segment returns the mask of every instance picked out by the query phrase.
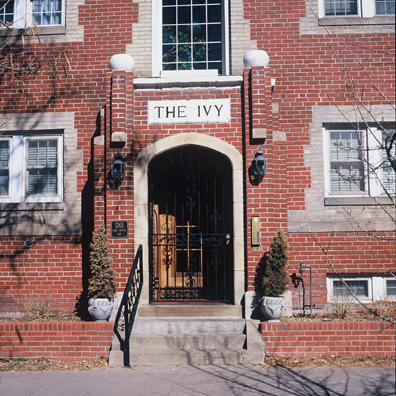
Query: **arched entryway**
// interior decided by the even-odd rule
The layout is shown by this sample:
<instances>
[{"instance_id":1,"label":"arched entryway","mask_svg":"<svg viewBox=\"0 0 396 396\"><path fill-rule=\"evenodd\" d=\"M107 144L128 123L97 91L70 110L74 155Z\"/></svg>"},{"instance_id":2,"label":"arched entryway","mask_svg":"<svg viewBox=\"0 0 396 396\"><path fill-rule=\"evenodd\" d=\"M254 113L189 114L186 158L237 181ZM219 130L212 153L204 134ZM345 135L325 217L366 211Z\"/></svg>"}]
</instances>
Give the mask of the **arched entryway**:
<instances>
[{"instance_id":1,"label":"arched entryway","mask_svg":"<svg viewBox=\"0 0 396 396\"><path fill-rule=\"evenodd\" d=\"M148 174L149 196L149 263L152 301L211 301L231 303L233 299L233 252L232 235L233 231L232 190L232 170L230 162L227 157L211 149L194 145L189 145L170 150L156 157L150 162Z\"/></svg>"},{"instance_id":2,"label":"arched entryway","mask_svg":"<svg viewBox=\"0 0 396 396\"><path fill-rule=\"evenodd\" d=\"M184 133L167 137L145 147L137 156L134 166L134 246L143 245L143 270L144 282L140 301L140 305L150 304L152 297L155 292L153 274L150 268L150 257L153 253L150 249L151 230L149 228L149 222L151 204L149 198L149 174L150 164L163 155L175 149L187 148L192 145L196 149L209 149L214 157L221 156L229 162L231 170L231 206L232 230L230 234L230 263L227 267L232 280L229 293L231 302L236 305L241 305L244 296L245 288L244 243L243 202L243 167L242 156L236 148L222 140L214 137L196 133Z\"/></svg>"}]
</instances>

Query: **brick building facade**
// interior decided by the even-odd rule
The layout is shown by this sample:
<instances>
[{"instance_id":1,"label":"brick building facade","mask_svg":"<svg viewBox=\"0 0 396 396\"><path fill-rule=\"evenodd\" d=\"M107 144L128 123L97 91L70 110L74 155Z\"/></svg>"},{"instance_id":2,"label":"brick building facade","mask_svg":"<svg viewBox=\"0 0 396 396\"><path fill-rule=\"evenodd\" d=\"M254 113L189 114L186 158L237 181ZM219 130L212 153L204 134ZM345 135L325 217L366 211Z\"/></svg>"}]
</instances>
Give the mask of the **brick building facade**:
<instances>
[{"instance_id":1,"label":"brick building facade","mask_svg":"<svg viewBox=\"0 0 396 396\"><path fill-rule=\"evenodd\" d=\"M71 310L85 299L89 268L89 245L93 231L104 221L110 237L116 222L127 222L127 233L120 238L109 238L119 292L123 290L137 247L143 245L145 280L141 305L162 301L208 301L244 306L249 316L262 261L277 228L286 230L290 246L289 274L297 273L301 261L311 269L313 302L317 308L325 307L337 284L320 246L325 247L336 270L345 275L365 300L396 297L394 280L387 270L396 270L394 206L391 201L395 176L380 169L379 177L388 187L391 198L367 176L357 189L349 182L346 192L332 170L335 163L329 151L343 137L361 130L378 129L377 121L388 131L394 130L394 7L394 1L346 1L339 14L328 0L293 1L283 4L264 1L169 1L147 0L109 2L70 0L52 3L54 8L45 14L43 2L36 0L21 22L18 18L19 0L13 0L14 10L0 14L1 21L13 14L15 28L32 25L30 14L37 6L44 16L38 27L40 38L25 36L25 57L45 57L60 50L66 53L72 68L67 77L59 73L59 82L49 73L38 80L27 78L23 91L10 72L1 69L1 115L12 117L0 136L1 164L0 227L1 312L20 311L33 298L52 299L55 309ZM182 240L163 267L162 225ZM109 185L109 172L118 152L127 166L121 185ZM249 168L260 146L269 168L262 181L254 178ZM114 54L130 54L125 67L109 69L109 62ZM251 217L260 217L260 243L254 243L251 229ZM291 286L294 308L301 308L301 287ZM43 151L47 158L46 165L29 163ZM3 38L9 33L7 28L0 28ZM351 159L350 170L360 161ZM357 105L356 97L368 106ZM367 133L365 149L371 144ZM43 22L48 13L52 21ZM352 86L357 96L350 96Z\"/></svg>"}]
</instances>

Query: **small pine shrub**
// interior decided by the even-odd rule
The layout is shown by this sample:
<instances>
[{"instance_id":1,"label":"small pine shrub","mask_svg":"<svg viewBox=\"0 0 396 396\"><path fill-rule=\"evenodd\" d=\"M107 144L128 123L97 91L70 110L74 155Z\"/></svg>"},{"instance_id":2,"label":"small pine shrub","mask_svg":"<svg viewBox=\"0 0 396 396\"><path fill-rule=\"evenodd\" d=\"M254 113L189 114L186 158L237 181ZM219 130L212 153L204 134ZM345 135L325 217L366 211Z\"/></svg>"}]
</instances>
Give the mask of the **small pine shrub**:
<instances>
[{"instance_id":1,"label":"small pine shrub","mask_svg":"<svg viewBox=\"0 0 396 396\"><path fill-rule=\"evenodd\" d=\"M108 243L105 226L101 224L98 230L98 233L93 232L93 239L90 245L91 250L90 254L91 276L89 280L88 293L88 298L113 298L116 294L116 282L115 278L116 274L113 268L112 261L109 255Z\"/></svg>"},{"instance_id":2,"label":"small pine shrub","mask_svg":"<svg viewBox=\"0 0 396 396\"><path fill-rule=\"evenodd\" d=\"M288 253L288 245L287 238L282 229L279 229L273 238L268 252L265 257L265 268L262 282L263 294L267 297L279 297L288 289L288 285L290 281L287 271Z\"/></svg>"}]
</instances>

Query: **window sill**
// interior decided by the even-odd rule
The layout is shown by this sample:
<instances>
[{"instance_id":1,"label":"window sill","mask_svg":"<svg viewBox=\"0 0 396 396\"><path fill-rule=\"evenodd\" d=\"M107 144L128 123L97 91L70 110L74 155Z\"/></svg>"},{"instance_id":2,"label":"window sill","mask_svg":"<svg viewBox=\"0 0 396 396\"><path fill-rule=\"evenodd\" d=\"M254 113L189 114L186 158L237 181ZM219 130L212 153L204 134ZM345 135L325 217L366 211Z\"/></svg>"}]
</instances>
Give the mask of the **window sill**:
<instances>
[{"instance_id":1,"label":"window sill","mask_svg":"<svg viewBox=\"0 0 396 396\"><path fill-rule=\"evenodd\" d=\"M383 197L373 198L368 196L366 197L324 197L324 205L327 206L378 206L379 204L384 205L395 205L388 197Z\"/></svg>"},{"instance_id":2,"label":"window sill","mask_svg":"<svg viewBox=\"0 0 396 396\"><path fill-rule=\"evenodd\" d=\"M0 203L0 211L63 211L65 206L64 202L60 203L41 203L30 203Z\"/></svg>"},{"instance_id":3,"label":"window sill","mask_svg":"<svg viewBox=\"0 0 396 396\"><path fill-rule=\"evenodd\" d=\"M150 89L159 88L157 89L172 87L182 87L209 86L220 87L241 86L243 80L242 76L221 76L217 75L215 76L195 75L187 76L183 75L180 79L175 76L164 78L157 77L149 78L135 78L133 84L138 89Z\"/></svg>"},{"instance_id":4,"label":"window sill","mask_svg":"<svg viewBox=\"0 0 396 396\"><path fill-rule=\"evenodd\" d=\"M38 32L40 36L51 35L65 35L66 33L66 27L64 26L41 26L43 27L38 27ZM31 28L26 28L26 32L24 29L13 28L9 30L9 29L5 28L1 28L0 31L0 37L9 36L9 35L16 36L22 35L30 37L31 36L29 32Z\"/></svg>"},{"instance_id":5,"label":"window sill","mask_svg":"<svg viewBox=\"0 0 396 396\"><path fill-rule=\"evenodd\" d=\"M379 16L364 18L357 16L341 17L335 16L333 17L328 17L320 18L318 23L320 27L321 25L328 26L340 26L361 25L395 25L395 16Z\"/></svg>"}]
</instances>

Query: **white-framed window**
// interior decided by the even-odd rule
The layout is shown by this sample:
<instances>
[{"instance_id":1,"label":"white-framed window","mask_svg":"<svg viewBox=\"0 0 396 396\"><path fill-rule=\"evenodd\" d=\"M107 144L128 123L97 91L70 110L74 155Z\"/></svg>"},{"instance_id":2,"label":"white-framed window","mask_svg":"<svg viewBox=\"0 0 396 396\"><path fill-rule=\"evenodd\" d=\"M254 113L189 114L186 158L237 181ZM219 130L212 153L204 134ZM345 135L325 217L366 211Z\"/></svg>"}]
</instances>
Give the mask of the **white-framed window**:
<instances>
[{"instance_id":1,"label":"white-framed window","mask_svg":"<svg viewBox=\"0 0 396 396\"><path fill-rule=\"evenodd\" d=\"M355 277L346 274L342 274L344 280L350 289L360 300L365 301L393 300L396 299L396 280L393 276L392 278L386 275L372 274L365 275L364 277ZM338 299L341 300L348 300L353 301L351 295L346 287L338 277L332 275L327 277L327 283L328 301L331 302Z\"/></svg>"},{"instance_id":2,"label":"white-framed window","mask_svg":"<svg viewBox=\"0 0 396 396\"><path fill-rule=\"evenodd\" d=\"M0 138L0 202L63 202L63 142L62 135L27 135L15 134Z\"/></svg>"},{"instance_id":3,"label":"white-framed window","mask_svg":"<svg viewBox=\"0 0 396 396\"><path fill-rule=\"evenodd\" d=\"M359 15L359 2L356 0L324 0L324 16L342 16Z\"/></svg>"},{"instance_id":4,"label":"white-framed window","mask_svg":"<svg viewBox=\"0 0 396 396\"><path fill-rule=\"evenodd\" d=\"M32 27L36 23L37 26L57 26L64 25L64 5L65 1L59 0L0 0L0 20L9 25L16 28Z\"/></svg>"},{"instance_id":5,"label":"white-framed window","mask_svg":"<svg viewBox=\"0 0 396 396\"><path fill-rule=\"evenodd\" d=\"M225 75L229 74L228 33L228 0L153 0L152 24L153 28L153 76L184 72L194 72L204 74L220 74Z\"/></svg>"},{"instance_id":6,"label":"white-framed window","mask_svg":"<svg viewBox=\"0 0 396 396\"><path fill-rule=\"evenodd\" d=\"M319 0L319 18L328 17L337 17L354 16L367 18L368 17L387 15L395 15L395 0Z\"/></svg>"},{"instance_id":7,"label":"white-framed window","mask_svg":"<svg viewBox=\"0 0 396 396\"><path fill-rule=\"evenodd\" d=\"M382 170L382 178L384 187L388 192L395 193L396 191L396 174L392 167L387 154L386 150L382 150L382 163L383 161ZM386 143L386 139L391 137L395 132L394 128L383 132L382 133L382 144L385 145ZM396 160L396 145L393 145L391 152L391 156Z\"/></svg>"},{"instance_id":8,"label":"white-framed window","mask_svg":"<svg viewBox=\"0 0 396 396\"><path fill-rule=\"evenodd\" d=\"M350 129L328 127L323 129L324 169L325 192L326 196L345 196L358 195L362 196L369 195L373 197L383 195L386 193L395 193L396 189L396 180L395 173L391 166L384 148L385 140L388 135L395 133L395 129L387 129L386 131L372 127L368 128ZM393 152L396 156L396 148L394 147Z\"/></svg>"},{"instance_id":9,"label":"white-framed window","mask_svg":"<svg viewBox=\"0 0 396 396\"><path fill-rule=\"evenodd\" d=\"M373 301L372 285L372 281L371 277L359 278L344 277L344 280L350 289L357 297L363 301ZM352 297L348 290L341 280L337 277L328 277L327 280L328 297L328 301L333 301L339 299L346 300L352 298Z\"/></svg>"},{"instance_id":10,"label":"white-framed window","mask_svg":"<svg viewBox=\"0 0 396 396\"><path fill-rule=\"evenodd\" d=\"M391 15L395 14L395 0L375 0L375 14L378 15Z\"/></svg>"},{"instance_id":11,"label":"white-framed window","mask_svg":"<svg viewBox=\"0 0 396 396\"><path fill-rule=\"evenodd\" d=\"M385 279L386 284L385 289L386 287L386 298L389 299L396 299L396 279L394 278L390 279Z\"/></svg>"},{"instance_id":12,"label":"white-framed window","mask_svg":"<svg viewBox=\"0 0 396 396\"><path fill-rule=\"evenodd\" d=\"M9 177L10 169L9 141L8 139L0 140L0 196L9 196Z\"/></svg>"},{"instance_id":13,"label":"white-framed window","mask_svg":"<svg viewBox=\"0 0 396 396\"><path fill-rule=\"evenodd\" d=\"M12 24L14 20L14 0L1 0L0 3L0 21L8 25ZM1 23L0 27L2 27Z\"/></svg>"}]
</instances>

